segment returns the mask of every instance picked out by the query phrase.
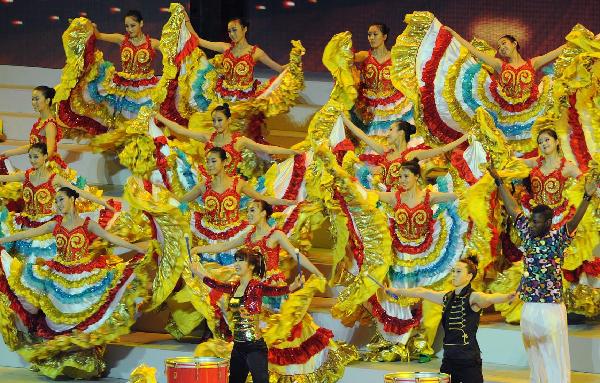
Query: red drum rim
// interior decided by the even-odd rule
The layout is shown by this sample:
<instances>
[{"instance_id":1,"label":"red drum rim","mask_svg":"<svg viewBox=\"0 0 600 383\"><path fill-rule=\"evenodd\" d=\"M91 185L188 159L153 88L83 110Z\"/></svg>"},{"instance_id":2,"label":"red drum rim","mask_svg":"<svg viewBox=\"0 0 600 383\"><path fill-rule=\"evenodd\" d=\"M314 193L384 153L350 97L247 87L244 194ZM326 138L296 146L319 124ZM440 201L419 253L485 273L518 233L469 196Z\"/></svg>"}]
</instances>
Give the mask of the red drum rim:
<instances>
[{"instance_id":1,"label":"red drum rim","mask_svg":"<svg viewBox=\"0 0 600 383\"><path fill-rule=\"evenodd\" d=\"M229 365L228 361L222 358L214 357L177 357L173 358L169 358L165 360L165 367L190 368L206 368L225 367Z\"/></svg>"},{"instance_id":2,"label":"red drum rim","mask_svg":"<svg viewBox=\"0 0 600 383\"><path fill-rule=\"evenodd\" d=\"M384 383L427 383L446 382L450 382L450 376L444 373L430 372L395 372L397 373L386 374L384 377Z\"/></svg>"}]
</instances>

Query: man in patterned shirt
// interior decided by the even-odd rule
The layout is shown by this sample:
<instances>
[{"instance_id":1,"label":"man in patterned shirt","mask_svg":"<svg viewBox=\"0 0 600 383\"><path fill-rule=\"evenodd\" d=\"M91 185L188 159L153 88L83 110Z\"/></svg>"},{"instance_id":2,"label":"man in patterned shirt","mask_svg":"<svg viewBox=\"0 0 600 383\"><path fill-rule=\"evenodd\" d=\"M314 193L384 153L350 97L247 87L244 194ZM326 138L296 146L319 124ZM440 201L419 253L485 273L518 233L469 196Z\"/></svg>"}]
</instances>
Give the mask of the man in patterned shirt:
<instances>
[{"instance_id":1,"label":"man in patterned shirt","mask_svg":"<svg viewBox=\"0 0 600 383\"><path fill-rule=\"evenodd\" d=\"M590 202L598 187L598 181L589 176L586 180L584 197L571 220L556 230L551 230L553 214L553 210L544 204L533 207L531 217L526 217L520 209L517 203L504 185L492 163L489 168L490 174L494 179L505 208L513 220L515 227L522 242L521 246L524 251L524 271L520 289L520 297L524 303L521 314L521 328L525 347L528 354L531 383L570 383L570 362L566 310L562 296L562 265L565 251L574 236L576 228L583 217Z\"/></svg>"}]
</instances>

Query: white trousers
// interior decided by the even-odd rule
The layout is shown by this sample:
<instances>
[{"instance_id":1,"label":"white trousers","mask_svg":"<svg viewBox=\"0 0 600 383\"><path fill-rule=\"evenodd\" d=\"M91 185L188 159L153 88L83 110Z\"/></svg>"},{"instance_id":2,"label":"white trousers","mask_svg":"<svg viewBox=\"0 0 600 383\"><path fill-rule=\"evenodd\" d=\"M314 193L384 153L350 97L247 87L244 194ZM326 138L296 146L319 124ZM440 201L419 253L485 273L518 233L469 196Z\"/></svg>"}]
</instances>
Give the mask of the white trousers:
<instances>
[{"instance_id":1,"label":"white trousers","mask_svg":"<svg viewBox=\"0 0 600 383\"><path fill-rule=\"evenodd\" d=\"M530 383L570 383L570 362L566 308L564 304L544 303L535 303L525 302L522 309L520 325L521 327L524 345L528 355L530 370Z\"/></svg>"}]
</instances>

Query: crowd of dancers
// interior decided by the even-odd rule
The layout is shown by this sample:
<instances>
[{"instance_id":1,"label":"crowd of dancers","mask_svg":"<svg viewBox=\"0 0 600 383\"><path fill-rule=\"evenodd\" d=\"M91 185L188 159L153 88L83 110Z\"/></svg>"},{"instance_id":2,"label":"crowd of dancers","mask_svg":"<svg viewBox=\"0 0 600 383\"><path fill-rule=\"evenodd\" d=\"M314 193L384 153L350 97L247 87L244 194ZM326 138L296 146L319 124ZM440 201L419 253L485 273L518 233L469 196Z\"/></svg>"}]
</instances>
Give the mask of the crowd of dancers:
<instances>
[{"instance_id":1,"label":"crowd of dancers","mask_svg":"<svg viewBox=\"0 0 600 383\"><path fill-rule=\"evenodd\" d=\"M350 32L335 34L323 50L323 62L335 81L329 99L312 117L304 140L288 149L269 144L261 134L266 118L289 112L303 87L302 43L292 40L289 63L282 66L245 38L250 25L239 17L228 22L229 42L209 42L196 34L182 5L172 4L159 41L144 34L142 13L130 10L124 17L126 34L100 32L97 25L83 17L72 20L62 39L67 60L57 87L38 86L32 92L32 106L40 116L31 129L29 145L0 153L1 210L0 215L0 329L5 343L43 375L91 378L103 375L105 344L128 332L140 314L167 307L171 313L166 330L179 340L204 322L212 337L197 347L195 355L231 358L230 382L244 382L250 372L254 382L337 382L346 365L359 357L355 346L334 341L332 331L317 325L307 311L314 295L329 285L341 288L331 313L345 325L375 325L377 334L360 357L368 360L429 359L439 323L445 328L443 369L458 382L483 382L480 351L475 337L481 310L494 304L508 322L521 324L534 382L568 382L570 374L566 311L591 318L600 314L600 217L598 207L600 124L600 38L577 24L562 47L526 61L519 53L519 43L511 34L500 37L495 48L478 39L469 42L425 11L406 15L406 27L390 50L392 35L386 24L373 23L367 32L370 51L354 51ZM58 151L62 137L88 140L95 151L114 152L132 175L124 186L123 203L105 197L62 159ZM331 275L325 276L307 257L315 230L329 226L333 239ZM96 39L120 45L121 71L104 59ZM253 77L258 61L278 74L264 83ZM28 154L31 168L14 170L9 157ZM540 78L536 71L554 60L552 74ZM159 51L163 58L160 78L152 70ZM202 49L218 52L211 60ZM131 251L115 253L116 246Z\"/></svg>"}]
</instances>

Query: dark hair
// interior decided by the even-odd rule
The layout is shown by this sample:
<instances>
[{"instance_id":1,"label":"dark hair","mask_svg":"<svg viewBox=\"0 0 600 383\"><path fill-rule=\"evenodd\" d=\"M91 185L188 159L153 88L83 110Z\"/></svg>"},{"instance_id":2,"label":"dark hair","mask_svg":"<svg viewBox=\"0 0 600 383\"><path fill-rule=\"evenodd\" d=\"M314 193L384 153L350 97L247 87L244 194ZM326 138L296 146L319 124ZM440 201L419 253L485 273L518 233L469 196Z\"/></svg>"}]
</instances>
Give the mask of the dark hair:
<instances>
[{"instance_id":1,"label":"dark hair","mask_svg":"<svg viewBox=\"0 0 600 383\"><path fill-rule=\"evenodd\" d=\"M30 144L29 151L33 150L31 149L35 149L39 150L42 154L47 155L48 155L47 146L46 144L41 142L38 142L31 145Z\"/></svg>"},{"instance_id":2,"label":"dark hair","mask_svg":"<svg viewBox=\"0 0 600 383\"><path fill-rule=\"evenodd\" d=\"M467 272L472 275L471 281L477 276L478 268L478 263L479 261L478 259L475 255L471 255L466 257L459 260L458 262L460 262L466 265L467 267Z\"/></svg>"},{"instance_id":3,"label":"dark hair","mask_svg":"<svg viewBox=\"0 0 600 383\"><path fill-rule=\"evenodd\" d=\"M256 200L252 201L260 205L261 209L261 211L265 211L266 215L265 217L267 221L268 220L269 220L273 212L273 207L265 201L256 199Z\"/></svg>"},{"instance_id":4,"label":"dark hair","mask_svg":"<svg viewBox=\"0 0 600 383\"><path fill-rule=\"evenodd\" d=\"M401 164L401 168L409 170L412 173L416 176L420 176L421 172L421 170L418 159L414 159L409 161L404 162Z\"/></svg>"},{"instance_id":5,"label":"dark hair","mask_svg":"<svg viewBox=\"0 0 600 383\"><path fill-rule=\"evenodd\" d=\"M50 104L48 105L52 105L52 101L56 93L55 89L54 88L43 85L34 88L35 91L37 91L41 92L45 99L49 99L50 100Z\"/></svg>"},{"instance_id":6,"label":"dark hair","mask_svg":"<svg viewBox=\"0 0 600 383\"><path fill-rule=\"evenodd\" d=\"M58 192L62 192L64 193L70 198L76 199L79 198L79 193L76 191L68 187L61 187L58 191Z\"/></svg>"},{"instance_id":7,"label":"dark hair","mask_svg":"<svg viewBox=\"0 0 600 383\"><path fill-rule=\"evenodd\" d=\"M210 153L214 153L218 154L221 160L226 160L227 158L227 153L223 148L219 147L213 147L207 152Z\"/></svg>"},{"instance_id":8,"label":"dark hair","mask_svg":"<svg viewBox=\"0 0 600 383\"><path fill-rule=\"evenodd\" d=\"M377 23L373 23L369 25L371 26L375 26L380 30L383 35L387 35L385 41L387 41L387 39L389 36L390 29L389 28L386 24L378 22Z\"/></svg>"},{"instance_id":9,"label":"dark hair","mask_svg":"<svg viewBox=\"0 0 600 383\"><path fill-rule=\"evenodd\" d=\"M404 132L405 136L405 142L409 142L412 134L416 133L416 127L408 122L403 120L399 120L401 121L393 122L392 126L396 125L396 129L401 130Z\"/></svg>"},{"instance_id":10,"label":"dark hair","mask_svg":"<svg viewBox=\"0 0 600 383\"><path fill-rule=\"evenodd\" d=\"M223 113L227 118L230 118L231 116L231 112L228 104L227 103L223 103L223 104L218 106L213 109L212 113L219 112Z\"/></svg>"},{"instance_id":11,"label":"dark hair","mask_svg":"<svg viewBox=\"0 0 600 383\"><path fill-rule=\"evenodd\" d=\"M500 40L504 38L505 38L512 42L513 43L517 44L516 45L517 52L520 52L520 46L518 41L513 35L507 34L502 36L497 40Z\"/></svg>"},{"instance_id":12,"label":"dark hair","mask_svg":"<svg viewBox=\"0 0 600 383\"><path fill-rule=\"evenodd\" d=\"M548 206L543 204L542 204L535 206L531 211L532 215L537 214L541 215L544 217L544 221L551 220L553 217L554 213L552 209Z\"/></svg>"},{"instance_id":13,"label":"dark hair","mask_svg":"<svg viewBox=\"0 0 600 383\"><path fill-rule=\"evenodd\" d=\"M249 25L250 25L248 20L244 18L240 17L234 17L230 19L229 19L227 23L238 21L240 25L249 29Z\"/></svg>"},{"instance_id":14,"label":"dark hair","mask_svg":"<svg viewBox=\"0 0 600 383\"><path fill-rule=\"evenodd\" d=\"M130 10L125 14L124 18L130 17L135 19L138 23L143 21L143 18L141 12L137 10Z\"/></svg>"},{"instance_id":15,"label":"dark hair","mask_svg":"<svg viewBox=\"0 0 600 383\"><path fill-rule=\"evenodd\" d=\"M242 260L248 262L249 265L253 266L253 274L261 278L261 279L265 277L266 271L266 267L264 258L261 253L257 251L245 248L237 251L234 256L236 260Z\"/></svg>"}]
</instances>

